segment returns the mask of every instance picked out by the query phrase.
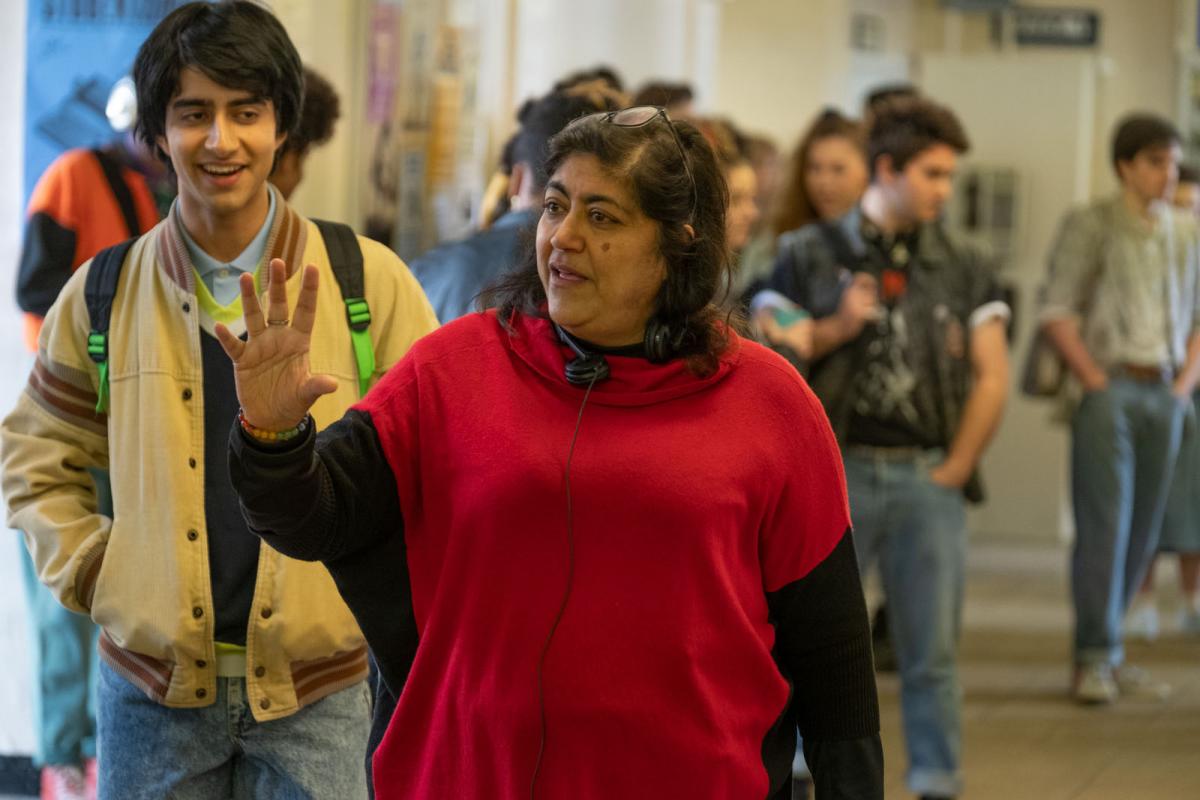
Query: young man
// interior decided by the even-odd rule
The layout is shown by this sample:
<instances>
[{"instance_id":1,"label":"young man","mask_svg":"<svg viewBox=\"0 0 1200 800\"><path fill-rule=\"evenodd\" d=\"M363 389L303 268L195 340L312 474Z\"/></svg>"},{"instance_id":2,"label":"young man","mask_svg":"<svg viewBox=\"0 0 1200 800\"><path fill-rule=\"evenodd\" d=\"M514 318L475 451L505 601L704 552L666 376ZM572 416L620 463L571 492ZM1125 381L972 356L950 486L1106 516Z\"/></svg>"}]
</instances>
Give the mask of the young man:
<instances>
[{"instance_id":1,"label":"young man","mask_svg":"<svg viewBox=\"0 0 1200 800\"><path fill-rule=\"evenodd\" d=\"M1200 253L1194 221L1164 200L1177 175L1181 139L1171 123L1154 115L1132 114L1119 123L1113 140L1112 163L1122 186L1116 195L1068 213L1050 255L1048 277L1039 314L1042 328L1071 374L1072 488L1076 533L1071 569L1075 618L1073 696L1083 704L1113 703L1122 691L1149 690L1161 695L1169 689L1149 681L1143 672L1123 667L1122 618L1143 578L1156 547L1185 416L1200 364Z\"/></svg>"},{"instance_id":2,"label":"young man","mask_svg":"<svg viewBox=\"0 0 1200 800\"><path fill-rule=\"evenodd\" d=\"M90 614L102 629L98 713L101 798L365 797L363 759L369 726L366 645L325 568L280 557L248 533L227 475L226 444L238 413L232 369L213 333L218 320L234 327L241 318L238 276L251 271L265 292L269 263L276 264L294 298L306 263L322 271L311 366L337 378L338 388L313 406L318 426L331 424L360 395L360 367L328 247L317 226L291 210L267 181L279 150L298 122L303 83L299 57L279 22L257 2L185 4L163 20L140 49L135 66L139 136L169 159L180 193L166 220L135 242L124 261L111 310L104 370L89 358L92 321L83 289L95 261L76 272L47 316L40 338L37 363L17 407L0 427L4 492L12 525L23 530L40 577L67 607ZM360 238L365 299L373 318L366 330L378 377L436 322L416 282L390 250ZM115 514L97 513L94 485L84 468L110 468Z\"/></svg>"},{"instance_id":3,"label":"young man","mask_svg":"<svg viewBox=\"0 0 1200 800\"><path fill-rule=\"evenodd\" d=\"M959 157L969 145L954 113L928 100L908 97L880 103L873 115L867 143L873 180L857 207L836 223L816 223L781 237L771 287L813 315L813 350L809 381L826 408L843 451L860 568L865 572L877 559L889 608L889 625L898 660L911 791L927 798L955 797L962 790L960 700L955 651L960 627L966 544L964 495L977 496L976 466L1000 419L1009 381L1005 329L1011 312L1002 301L987 260L976 247L947 231L939 221Z\"/></svg>"},{"instance_id":4,"label":"young man","mask_svg":"<svg viewBox=\"0 0 1200 800\"><path fill-rule=\"evenodd\" d=\"M30 200L16 288L17 301L25 315L26 345L34 353L44 317L74 271L98 251L151 229L161 219L155 198L166 194L168 205L175 189L163 164L132 133L135 103L130 79L122 78L112 89L108 103L108 119L118 137L103 149L71 149L57 158L40 178ZM34 760L41 766L40 789L42 800L79 800L95 796L95 696L97 628L87 617L64 608L39 580L26 550L22 565L36 664L35 710L38 745ZM107 472L94 470L99 511L111 516L111 499Z\"/></svg>"}]
</instances>

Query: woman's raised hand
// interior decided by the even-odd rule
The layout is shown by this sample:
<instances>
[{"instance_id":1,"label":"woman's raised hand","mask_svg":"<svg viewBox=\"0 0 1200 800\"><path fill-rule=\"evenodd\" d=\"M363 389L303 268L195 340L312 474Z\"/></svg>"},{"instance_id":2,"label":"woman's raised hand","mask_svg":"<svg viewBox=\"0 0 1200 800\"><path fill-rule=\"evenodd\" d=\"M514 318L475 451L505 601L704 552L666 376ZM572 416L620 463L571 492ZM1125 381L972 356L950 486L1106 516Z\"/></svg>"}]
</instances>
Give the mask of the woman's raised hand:
<instances>
[{"instance_id":1,"label":"woman's raised hand","mask_svg":"<svg viewBox=\"0 0 1200 800\"><path fill-rule=\"evenodd\" d=\"M319 396L336 391L337 383L333 376L312 375L309 370L310 339L315 316L319 275L316 266L305 266L301 287L293 317L289 318L286 288L286 267L282 259L273 259L268 266L268 308L265 316L256 295L253 275L243 274L240 280L241 297L248 338L243 342L220 323L215 326L217 338L234 365L237 395L246 421L255 427L270 431L284 431L299 425Z\"/></svg>"}]
</instances>

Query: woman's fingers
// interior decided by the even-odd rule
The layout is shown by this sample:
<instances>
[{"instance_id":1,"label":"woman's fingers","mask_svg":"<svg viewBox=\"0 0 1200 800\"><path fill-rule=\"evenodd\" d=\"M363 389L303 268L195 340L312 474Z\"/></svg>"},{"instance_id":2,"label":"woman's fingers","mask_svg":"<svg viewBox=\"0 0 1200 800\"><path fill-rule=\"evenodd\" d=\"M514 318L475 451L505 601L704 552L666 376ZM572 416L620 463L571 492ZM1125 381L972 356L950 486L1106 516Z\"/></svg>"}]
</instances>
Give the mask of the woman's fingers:
<instances>
[{"instance_id":1,"label":"woman's fingers","mask_svg":"<svg viewBox=\"0 0 1200 800\"><path fill-rule=\"evenodd\" d=\"M278 324L289 319L286 282L287 276L285 263L282 259L276 258L271 260L268 266L269 281L268 290L268 301L267 324Z\"/></svg>"},{"instance_id":2,"label":"woman's fingers","mask_svg":"<svg viewBox=\"0 0 1200 800\"><path fill-rule=\"evenodd\" d=\"M241 293L244 320L248 331L251 336L259 335L265 329L266 325L261 306L255 291L255 283L253 275L246 273L239 278L239 286Z\"/></svg>"},{"instance_id":3,"label":"woman's fingers","mask_svg":"<svg viewBox=\"0 0 1200 800\"><path fill-rule=\"evenodd\" d=\"M292 325L298 331L305 334L311 334L315 318L317 303L317 291L319 280L319 271L313 264L305 267L302 279L302 284L294 314Z\"/></svg>"},{"instance_id":4,"label":"woman's fingers","mask_svg":"<svg viewBox=\"0 0 1200 800\"><path fill-rule=\"evenodd\" d=\"M217 339L230 359L236 363L241 357L247 344L237 337L233 335L225 325L221 323L217 323L214 328Z\"/></svg>"},{"instance_id":5,"label":"woman's fingers","mask_svg":"<svg viewBox=\"0 0 1200 800\"><path fill-rule=\"evenodd\" d=\"M310 376L301 387L300 394L306 408L310 408L320 396L331 393L336 391L338 387L337 380L331 376L320 374Z\"/></svg>"}]
</instances>

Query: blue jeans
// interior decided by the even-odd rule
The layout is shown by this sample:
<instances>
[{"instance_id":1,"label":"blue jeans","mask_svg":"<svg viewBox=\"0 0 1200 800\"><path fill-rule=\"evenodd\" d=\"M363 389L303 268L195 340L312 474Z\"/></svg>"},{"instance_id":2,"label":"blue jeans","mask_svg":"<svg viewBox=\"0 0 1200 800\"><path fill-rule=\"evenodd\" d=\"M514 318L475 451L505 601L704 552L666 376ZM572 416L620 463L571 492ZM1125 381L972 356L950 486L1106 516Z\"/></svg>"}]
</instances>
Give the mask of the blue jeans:
<instances>
[{"instance_id":1,"label":"blue jeans","mask_svg":"<svg viewBox=\"0 0 1200 800\"><path fill-rule=\"evenodd\" d=\"M33 643L34 676L37 683L33 698L37 740L36 763L40 765L81 765L85 759L95 757L96 706L95 701L98 627L86 616L72 612L61 605L52 592L39 581L29 552L22 542L18 542L21 551L22 571ZM111 516L111 493L107 472L91 470L97 489L99 513Z\"/></svg>"},{"instance_id":2,"label":"blue jeans","mask_svg":"<svg viewBox=\"0 0 1200 800\"><path fill-rule=\"evenodd\" d=\"M365 681L326 697L288 717L263 723L255 722L248 704L244 678L218 678L216 703L197 709L169 708L156 703L102 662L99 683L99 800L216 800L266 798L277 800L365 799L367 792L363 762L370 722L370 691Z\"/></svg>"},{"instance_id":3,"label":"blue jeans","mask_svg":"<svg viewBox=\"0 0 1200 800\"><path fill-rule=\"evenodd\" d=\"M1114 377L1106 390L1086 394L1072 418L1072 488L1076 532L1071 565L1072 597L1075 615L1074 659L1077 664L1121 664L1124 654L1120 628L1126 610L1141 583L1157 545L1187 404L1176 399L1167 385L1143 383Z\"/></svg>"},{"instance_id":4,"label":"blue jeans","mask_svg":"<svg viewBox=\"0 0 1200 800\"><path fill-rule=\"evenodd\" d=\"M944 453L934 450L902 459L878 450L872 454L849 448L844 459L860 572L865 576L878 560L882 585L888 604L890 633L899 668L903 722L909 765L906 780L909 789L916 794L955 796L961 792L961 691L957 676L956 653L961 621L966 549L965 503L959 490L932 483L928 471L942 461Z\"/></svg>"}]
</instances>

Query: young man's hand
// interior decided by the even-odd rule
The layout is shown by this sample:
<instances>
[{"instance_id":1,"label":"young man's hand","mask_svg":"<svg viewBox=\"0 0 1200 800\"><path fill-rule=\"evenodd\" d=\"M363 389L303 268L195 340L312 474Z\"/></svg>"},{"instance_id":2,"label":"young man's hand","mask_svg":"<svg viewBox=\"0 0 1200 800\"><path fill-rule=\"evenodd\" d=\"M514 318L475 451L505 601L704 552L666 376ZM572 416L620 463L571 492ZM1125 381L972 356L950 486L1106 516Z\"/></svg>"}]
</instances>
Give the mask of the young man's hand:
<instances>
[{"instance_id":1,"label":"young man's hand","mask_svg":"<svg viewBox=\"0 0 1200 800\"><path fill-rule=\"evenodd\" d=\"M929 471L929 479L936 484L948 488L959 489L963 488L971 476L972 468L955 463L950 460L946 460Z\"/></svg>"},{"instance_id":2,"label":"young man's hand","mask_svg":"<svg viewBox=\"0 0 1200 800\"><path fill-rule=\"evenodd\" d=\"M837 313L846 341L856 338L861 333L867 322L879 319L882 310L879 300L879 288L877 279L866 273L859 272L854 274L852 281L843 293Z\"/></svg>"},{"instance_id":3,"label":"young man's hand","mask_svg":"<svg viewBox=\"0 0 1200 800\"><path fill-rule=\"evenodd\" d=\"M303 420L318 397L336 390L337 382L332 376L312 375L309 370L309 348L317 301L318 269L311 265L305 267L294 315L290 320L286 290L287 268L281 259L273 259L269 265L268 310L265 317L255 293L253 275L241 275L240 287L248 339L244 342L219 323L214 329L223 348L234 364L237 395L244 417L249 424L268 431L284 431L295 427Z\"/></svg>"}]
</instances>

